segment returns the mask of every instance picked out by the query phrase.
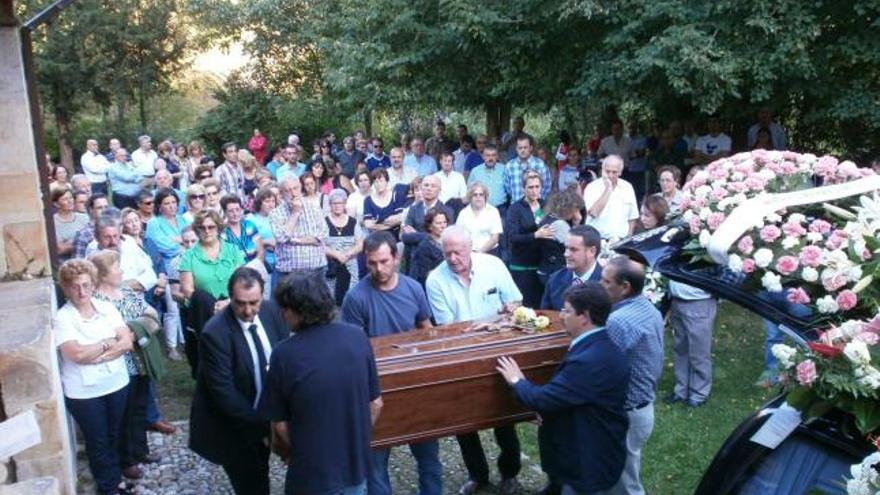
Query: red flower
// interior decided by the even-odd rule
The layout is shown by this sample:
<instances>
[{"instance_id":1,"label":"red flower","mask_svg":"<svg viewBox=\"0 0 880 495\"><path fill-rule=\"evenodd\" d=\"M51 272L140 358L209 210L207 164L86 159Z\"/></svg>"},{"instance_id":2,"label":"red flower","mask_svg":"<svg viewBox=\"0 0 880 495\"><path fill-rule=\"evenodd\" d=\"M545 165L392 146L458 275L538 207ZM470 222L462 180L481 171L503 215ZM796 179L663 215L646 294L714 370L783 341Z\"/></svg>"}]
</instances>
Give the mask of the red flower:
<instances>
[{"instance_id":1,"label":"red flower","mask_svg":"<svg viewBox=\"0 0 880 495\"><path fill-rule=\"evenodd\" d=\"M839 348L830 345L814 342L810 342L806 345L812 350L821 356L827 358L834 358L842 354L843 350Z\"/></svg>"}]
</instances>

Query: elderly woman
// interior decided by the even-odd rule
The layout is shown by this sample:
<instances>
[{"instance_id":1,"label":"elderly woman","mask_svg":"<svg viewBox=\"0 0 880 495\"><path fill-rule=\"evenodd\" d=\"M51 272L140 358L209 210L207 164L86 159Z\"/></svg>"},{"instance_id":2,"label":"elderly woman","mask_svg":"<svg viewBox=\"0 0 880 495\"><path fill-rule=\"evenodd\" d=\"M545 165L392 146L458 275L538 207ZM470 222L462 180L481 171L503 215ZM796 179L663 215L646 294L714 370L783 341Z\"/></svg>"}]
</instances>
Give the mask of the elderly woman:
<instances>
[{"instance_id":1,"label":"elderly woman","mask_svg":"<svg viewBox=\"0 0 880 495\"><path fill-rule=\"evenodd\" d=\"M442 262L444 258L440 237L450 220L444 210L437 208L432 208L425 213L424 227L426 235L414 250L410 263L409 276L416 280L424 287L428 274Z\"/></svg>"},{"instance_id":2,"label":"elderly woman","mask_svg":"<svg viewBox=\"0 0 880 495\"><path fill-rule=\"evenodd\" d=\"M523 176L524 198L511 204L507 213L507 220L505 228L510 240L510 255L509 266L513 280L522 293L524 306L534 308L539 306L543 291L543 286L537 274L537 270L541 255L536 239L552 239L553 232L550 226L546 225L539 229L538 225L545 215L543 201L541 197L542 179L540 175L534 172L526 172Z\"/></svg>"},{"instance_id":3,"label":"elderly woman","mask_svg":"<svg viewBox=\"0 0 880 495\"><path fill-rule=\"evenodd\" d=\"M640 217L635 230L636 233L656 228L665 224L667 215L669 214L669 207L665 199L659 195L653 195L647 197L643 203L640 210Z\"/></svg>"},{"instance_id":4,"label":"elderly woman","mask_svg":"<svg viewBox=\"0 0 880 495\"><path fill-rule=\"evenodd\" d=\"M474 182L469 186L465 198L467 206L461 210L455 224L466 228L471 234L473 245L473 250L477 252L496 254L500 236L503 230L500 214L494 206L488 203L489 191L487 187L480 182Z\"/></svg>"},{"instance_id":5,"label":"elderly woman","mask_svg":"<svg viewBox=\"0 0 880 495\"><path fill-rule=\"evenodd\" d=\"M186 210L183 215L184 219L190 224L193 220L195 214L203 209L206 204L206 192L204 186L198 183L194 183L186 188L185 203Z\"/></svg>"},{"instance_id":6,"label":"elderly woman","mask_svg":"<svg viewBox=\"0 0 880 495\"><path fill-rule=\"evenodd\" d=\"M539 237L535 242L539 252L538 275L542 284L546 283L548 277L557 270L565 266L564 252L565 248L564 244L570 229L584 222L581 211L584 207L584 202L576 185L571 185L567 188L553 193L549 196L544 208L545 214L538 224L538 231L545 227L550 227L552 234L549 238Z\"/></svg>"},{"instance_id":7,"label":"elderly woman","mask_svg":"<svg viewBox=\"0 0 880 495\"><path fill-rule=\"evenodd\" d=\"M53 216L54 221L56 242L59 261L65 261L73 257L74 251L74 240L76 233L90 223L87 215L74 211L74 196L70 188L65 186L61 186L51 191L51 200L57 210Z\"/></svg>"},{"instance_id":8,"label":"elderly woman","mask_svg":"<svg viewBox=\"0 0 880 495\"><path fill-rule=\"evenodd\" d=\"M357 257L363 247L363 235L355 219L347 214L345 210L347 195L343 189L334 189L329 195L330 213L325 219L329 228L329 235L325 241L325 248L328 261L327 281L332 293L334 294L337 305L341 305L345 295L358 281L358 268Z\"/></svg>"},{"instance_id":9,"label":"elderly woman","mask_svg":"<svg viewBox=\"0 0 880 495\"><path fill-rule=\"evenodd\" d=\"M256 259L264 260L262 241L257 226L250 221L244 218L244 208L239 197L230 195L225 197L221 201L221 206L226 219L226 225L221 234L221 239L237 247L243 254L246 262Z\"/></svg>"},{"instance_id":10,"label":"elderly woman","mask_svg":"<svg viewBox=\"0 0 880 495\"><path fill-rule=\"evenodd\" d=\"M123 356L129 376L129 387L128 400L120 434L119 455L124 477L136 479L143 477L143 472L137 465L142 462L152 463L159 461L159 455L149 453L146 432L146 413L151 379L142 352L153 343L152 335L134 340L134 349L140 349L140 353L128 352ZM148 305L142 295L123 285L123 275L120 266L120 254L112 250L102 250L90 256L89 260L94 264L97 270L97 287L94 295L95 299L112 304L119 312L125 322L136 320L146 315L152 317L156 323L155 327L158 331L158 316L153 308ZM156 358L161 359L161 353Z\"/></svg>"},{"instance_id":11,"label":"elderly woman","mask_svg":"<svg viewBox=\"0 0 880 495\"><path fill-rule=\"evenodd\" d=\"M205 209L208 209L220 213L222 210L220 203L221 198L220 185L218 180L212 177L202 181L202 185L205 187L206 197Z\"/></svg>"},{"instance_id":12,"label":"elderly woman","mask_svg":"<svg viewBox=\"0 0 880 495\"><path fill-rule=\"evenodd\" d=\"M229 302L227 284L233 272L245 263L244 256L241 250L229 243L223 241L219 235L224 224L218 212L211 210L204 210L195 215L193 227L199 239L198 243L183 254L178 267L181 289L187 304L187 326L195 330L197 337L209 318L226 307ZM198 364L198 354L189 357L194 374Z\"/></svg>"},{"instance_id":13,"label":"elderly woman","mask_svg":"<svg viewBox=\"0 0 880 495\"><path fill-rule=\"evenodd\" d=\"M658 181L661 191L656 195L663 198L667 204L670 212L677 213L679 210L682 197L682 193L679 188L681 177L681 170L677 167L669 165L658 168Z\"/></svg>"},{"instance_id":14,"label":"elderly woman","mask_svg":"<svg viewBox=\"0 0 880 495\"><path fill-rule=\"evenodd\" d=\"M123 355L132 349L132 335L119 312L113 305L93 298L97 275L96 267L87 260L76 259L67 261L60 267L58 274L60 285L68 301L56 313L53 324L54 340L60 352L60 376L67 409L73 417L83 435L90 470L100 494L127 493L122 477L118 452L119 437L128 397L129 378Z\"/></svg>"}]
</instances>

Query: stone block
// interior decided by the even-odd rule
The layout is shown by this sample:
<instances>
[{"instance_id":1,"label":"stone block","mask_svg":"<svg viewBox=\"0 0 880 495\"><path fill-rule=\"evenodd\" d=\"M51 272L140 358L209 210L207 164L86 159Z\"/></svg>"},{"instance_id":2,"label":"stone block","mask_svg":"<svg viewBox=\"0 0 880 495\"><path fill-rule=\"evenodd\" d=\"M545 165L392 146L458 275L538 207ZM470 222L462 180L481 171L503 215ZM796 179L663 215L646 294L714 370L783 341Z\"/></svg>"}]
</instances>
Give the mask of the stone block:
<instances>
[{"instance_id":1,"label":"stone block","mask_svg":"<svg viewBox=\"0 0 880 495\"><path fill-rule=\"evenodd\" d=\"M41 220L35 220L8 224L3 226L3 235L7 275L17 278L30 278L48 275L48 247L45 226Z\"/></svg>"},{"instance_id":2,"label":"stone block","mask_svg":"<svg viewBox=\"0 0 880 495\"><path fill-rule=\"evenodd\" d=\"M0 495L57 495L61 493L59 484L57 479L50 477L42 477L31 479L8 485L0 485Z\"/></svg>"}]
</instances>

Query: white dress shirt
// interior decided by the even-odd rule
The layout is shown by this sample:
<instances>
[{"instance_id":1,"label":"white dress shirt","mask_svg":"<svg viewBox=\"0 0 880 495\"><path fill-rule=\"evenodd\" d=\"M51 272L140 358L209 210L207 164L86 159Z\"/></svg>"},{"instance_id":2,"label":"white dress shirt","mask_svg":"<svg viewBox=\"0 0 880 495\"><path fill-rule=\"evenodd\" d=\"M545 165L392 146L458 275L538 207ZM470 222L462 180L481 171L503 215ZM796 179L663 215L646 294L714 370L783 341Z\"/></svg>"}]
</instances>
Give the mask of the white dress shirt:
<instances>
[{"instance_id":1,"label":"white dress shirt","mask_svg":"<svg viewBox=\"0 0 880 495\"><path fill-rule=\"evenodd\" d=\"M150 150L146 153L139 148L131 153L131 161L134 163L137 170L143 177L153 177L155 174L155 163L158 159L158 155L154 150Z\"/></svg>"},{"instance_id":2,"label":"white dress shirt","mask_svg":"<svg viewBox=\"0 0 880 495\"><path fill-rule=\"evenodd\" d=\"M639 212L635 194L631 185L623 179L618 179L617 185L611 193L605 206L601 213L596 218L588 215L585 224L590 225L598 230L603 239L621 239L629 235L629 222L639 218ZM603 194L605 187L603 180L597 179L587 185L583 193L586 210L589 210Z\"/></svg>"},{"instance_id":3,"label":"white dress shirt","mask_svg":"<svg viewBox=\"0 0 880 495\"><path fill-rule=\"evenodd\" d=\"M441 171L434 174L440 181L441 188L438 197L440 201L444 203L452 198L463 198L467 192L467 187L463 174L453 170L448 173Z\"/></svg>"},{"instance_id":4,"label":"white dress shirt","mask_svg":"<svg viewBox=\"0 0 880 495\"><path fill-rule=\"evenodd\" d=\"M266 360L267 366L270 360L272 349L271 344L258 316L256 315L253 322L248 322L237 319L242 331L250 352L255 371L259 368L259 358L256 347L248 327L252 324L256 325L256 333L263 351ZM260 373L255 373L255 387L257 392L253 406L255 408L257 407L262 389L262 377Z\"/></svg>"},{"instance_id":5,"label":"white dress shirt","mask_svg":"<svg viewBox=\"0 0 880 495\"><path fill-rule=\"evenodd\" d=\"M84 174L91 183L96 184L100 184L106 182L107 178L106 174L111 165L105 157L99 153L95 153L91 151L86 151L81 158L81 164Z\"/></svg>"}]
</instances>

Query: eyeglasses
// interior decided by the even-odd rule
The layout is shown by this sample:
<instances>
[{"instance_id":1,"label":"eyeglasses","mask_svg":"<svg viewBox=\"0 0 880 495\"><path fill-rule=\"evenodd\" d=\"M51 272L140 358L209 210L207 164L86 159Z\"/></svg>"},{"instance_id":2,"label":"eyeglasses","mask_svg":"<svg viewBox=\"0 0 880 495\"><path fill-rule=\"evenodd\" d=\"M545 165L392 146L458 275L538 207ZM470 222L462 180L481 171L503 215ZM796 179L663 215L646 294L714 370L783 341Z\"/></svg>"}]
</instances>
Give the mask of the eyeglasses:
<instances>
[{"instance_id":1,"label":"eyeglasses","mask_svg":"<svg viewBox=\"0 0 880 495\"><path fill-rule=\"evenodd\" d=\"M218 226L216 225L210 224L204 225L204 224L198 227L198 228L203 231L214 231L218 230Z\"/></svg>"},{"instance_id":2,"label":"eyeglasses","mask_svg":"<svg viewBox=\"0 0 880 495\"><path fill-rule=\"evenodd\" d=\"M472 195L474 197L481 197L485 196L485 193L479 192L473 192Z\"/></svg>"},{"instance_id":3,"label":"eyeglasses","mask_svg":"<svg viewBox=\"0 0 880 495\"><path fill-rule=\"evenodd\" d=\"M153 205L153 201L151 200L144 200L146 201L142 201L141 204L146 205Z\"/></svg>"},{"instance_id":4,"label":"eyeglasses","mask_svg":"<svg viewBox=\"0 0 880 495\"><path fill-rule=\"evenodd\" d=\"M563 307L564 308L561 308L559 312L562 314L566 314L573 313L573 309L571 309Z\"/></svg>"},{"instance_id":5,"label":"eyeglasses","mask_svg":"<svg viewBox=\"0 0 880 495\"><path fill-rule=\"evenodd\" d=\"M206 196L205 194L199 194L197 195L192 195L191 198L194 199L199 199L203 200L207 197Z\"/></svg>"}]
</instances>

